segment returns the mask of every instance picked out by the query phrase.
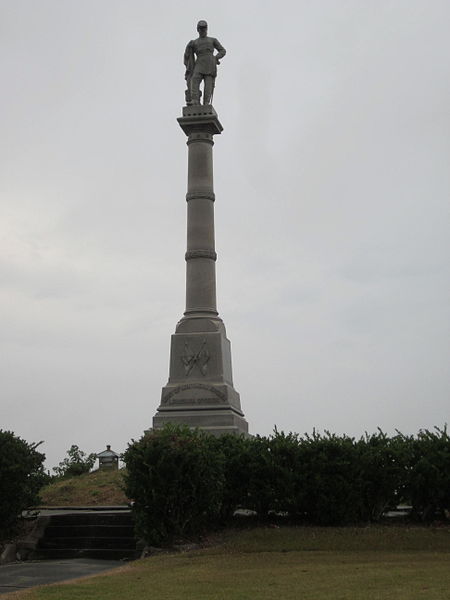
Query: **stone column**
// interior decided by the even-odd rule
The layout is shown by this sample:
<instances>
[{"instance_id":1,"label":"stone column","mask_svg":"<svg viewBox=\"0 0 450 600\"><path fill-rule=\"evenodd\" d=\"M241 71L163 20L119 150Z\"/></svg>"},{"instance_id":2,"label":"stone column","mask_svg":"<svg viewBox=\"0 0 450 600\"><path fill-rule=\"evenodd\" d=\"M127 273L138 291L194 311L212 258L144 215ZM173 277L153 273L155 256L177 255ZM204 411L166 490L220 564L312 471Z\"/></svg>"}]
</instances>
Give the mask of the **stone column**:
<instances>
[{"instance_id":1,"label":"stone column","mask_svg":"<svg viewBox=\"0 0 450 600\"><path fill-rule=\"evenodd\" d=\"M182 122L181 124L188 136L188 189L186 198L187 202L187 251L185 256L186 260L186 307L185 316L194 315L217 316L216 299L215 266L216 257L214 234L214 203L213 174L213 134L199 129L192 129L193 125Z\"/></svg>"},{"instance_id":2,"label":"stone column","mask_svg":"<svg viewBox=\"0 0 450 600\"><path fill-rule=\"evenodd\" d=\"M240 398L233 386L230 343L226 336L225 327L217 312L215 263L216 259L214 232L213 142L213 136L221 133L223 129L212 105L183 107L183 116L177 120L188 138L187 240L186 263L186 309L171 340L169 381L162 391L161 403L153 420L153 427L158 428L169 422L182 424L203 429L215 435L226 433L247 434L248 426L241 409Z\"/></svg>"}]
</instances>

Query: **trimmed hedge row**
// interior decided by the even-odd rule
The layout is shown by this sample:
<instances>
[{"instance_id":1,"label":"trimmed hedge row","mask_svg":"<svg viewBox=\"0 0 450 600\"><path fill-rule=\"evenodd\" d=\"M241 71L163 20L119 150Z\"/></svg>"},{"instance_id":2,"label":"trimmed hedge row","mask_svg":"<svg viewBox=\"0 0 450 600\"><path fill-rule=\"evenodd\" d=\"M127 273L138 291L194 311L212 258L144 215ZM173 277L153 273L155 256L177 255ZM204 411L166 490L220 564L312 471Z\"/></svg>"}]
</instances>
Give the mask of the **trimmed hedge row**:
<instances>
[{"instance_id":1,"label":"trimmed hedge row","mask_svg":"<svg viewBox=\"0 0 450 600\"><path fill-rule=\"evenodd\" d=\"M357 439L328 433L302 436L275 431L271 436L247 438L232 436L213 437L200 431L181 427L167 426L163 429L150 431L138 441L132 441L123 457L127 466L126 494L133 499L138 534L152 544L199 533L203 530L229 522L235 510L240 507L256 511L258 518L264 521L274 512L284 514L293 522L303 522L320 525L339 525L361 522L377 522L388 508L404 502L412 505L414 518L426 521L437 518L446 518L450 509L450 439L446 430L422 431L416 436L397 435L389 438L383 431Z\"/></svg>"}]
</instances>

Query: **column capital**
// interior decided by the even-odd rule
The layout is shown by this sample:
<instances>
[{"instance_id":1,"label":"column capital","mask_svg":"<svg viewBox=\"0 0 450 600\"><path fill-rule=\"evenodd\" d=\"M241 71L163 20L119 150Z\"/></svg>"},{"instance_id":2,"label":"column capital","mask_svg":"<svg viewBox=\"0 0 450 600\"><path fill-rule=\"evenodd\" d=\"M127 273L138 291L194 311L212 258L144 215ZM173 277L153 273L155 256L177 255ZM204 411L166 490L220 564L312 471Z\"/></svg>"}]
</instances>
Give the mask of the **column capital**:
<instances>
[{"instance_id":1,"label":"column capital","mask_svg":"<svg viewBox=\"0 0 450 600\"><path fill-rule=\"evenodd\" d=\"M177 121L187 136L201 133L208 134L211 136L219 134L223 131L223 127L220 122L217 114L212 105L193 105L183 107L183 116L178 118Z\"/></svg>"}]
</instances>

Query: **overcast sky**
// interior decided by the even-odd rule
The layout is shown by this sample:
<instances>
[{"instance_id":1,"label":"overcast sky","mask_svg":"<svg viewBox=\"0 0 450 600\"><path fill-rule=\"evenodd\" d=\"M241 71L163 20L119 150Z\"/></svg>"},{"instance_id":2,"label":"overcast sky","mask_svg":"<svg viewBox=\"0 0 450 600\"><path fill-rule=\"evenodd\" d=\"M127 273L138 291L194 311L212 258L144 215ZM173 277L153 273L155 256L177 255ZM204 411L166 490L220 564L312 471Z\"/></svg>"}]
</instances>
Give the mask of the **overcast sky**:
<instances>
[{"instance_id":1,"label":"overcast sky","mask_svg":"<svg viewBox=\"0 0 450 600\"><path fill-rule=\"evenodd\" d=\"M12 430L29 442L43 440L49 469L59 463L72 443L89 452L100 452L108 442L118 453L150 426L168 376L170 337L184 309L187 147L176 119L184 102L183 52L200 18L209 21L209 34L218 38L228 51L219 68L214 104L225 130L214 146L218 307L232 344L234 382L252 433L269 434L274 427L304 433L316 429L359 436L377 429L412 433L449 421L449 317L450 3L446 0L292 0L238 2L129 0L0 0L0 332L1 428Z\"/></svg>"}]
</instances>

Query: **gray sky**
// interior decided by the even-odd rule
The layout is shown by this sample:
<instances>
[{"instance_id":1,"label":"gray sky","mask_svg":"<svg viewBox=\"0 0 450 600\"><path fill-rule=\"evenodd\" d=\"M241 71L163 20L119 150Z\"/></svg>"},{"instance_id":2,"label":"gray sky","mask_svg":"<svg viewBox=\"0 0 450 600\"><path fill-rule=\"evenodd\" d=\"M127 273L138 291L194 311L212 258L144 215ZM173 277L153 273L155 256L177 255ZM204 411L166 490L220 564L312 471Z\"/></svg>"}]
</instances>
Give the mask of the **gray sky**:
<instances>
[{"instance_id":1,"label":"gray sky","mask_svg":"<svg viewBox=\"0 0 450 600\"><path fill-rule=\"evenodd\" d=\"M274 426L303 433L315 428L356 435L377 430L412 432L448 422L449 257L450 123L450 3L446 0L227 1L223 3L125 0L0 0L0 126L0 367L1 389L0 425L31 441L43 440L49 468L57 464L74 442L88 452L102 450L107 442L118 452L150 426L168 376L170 337L184 309L186 140L176 121L184 101L183 51L201 17L209 21L209 32L229 50L219 69L214 105L225 128L215 145L216 230L218 306L232 344L234 379L252 433L270 434Z\"/></svg>"}]
</instances>

